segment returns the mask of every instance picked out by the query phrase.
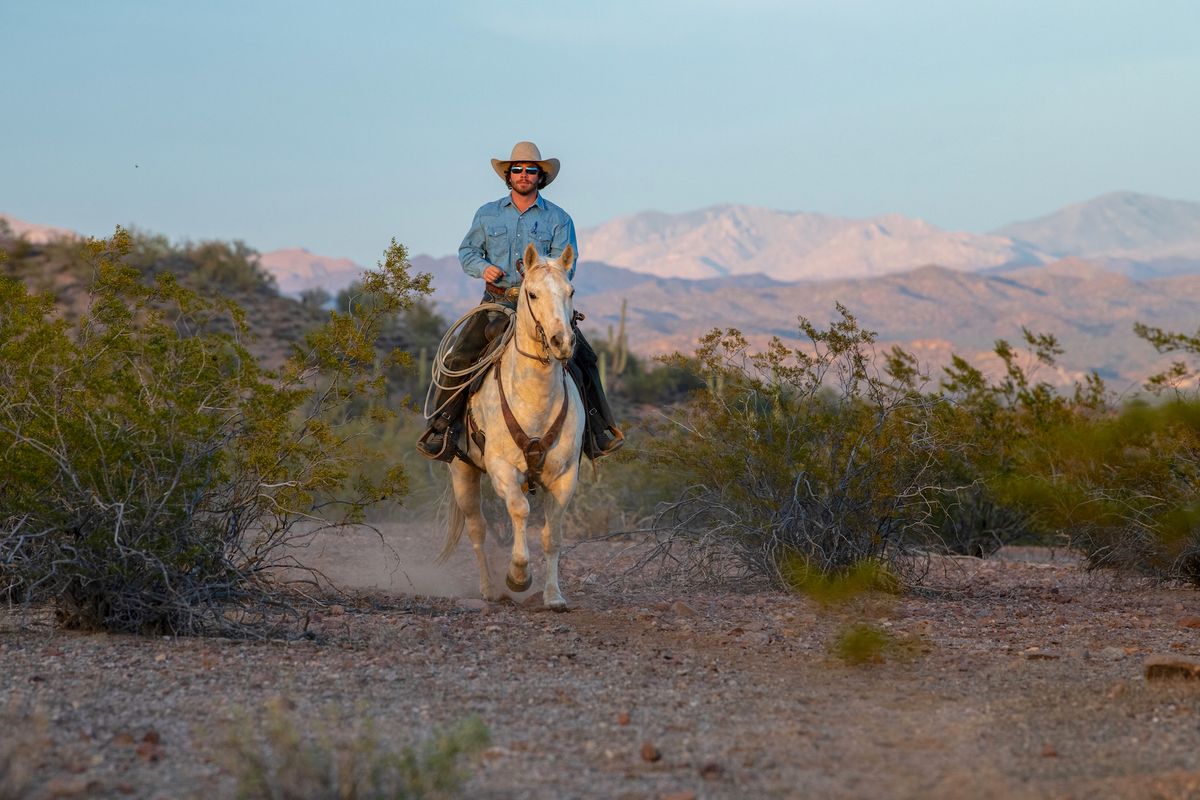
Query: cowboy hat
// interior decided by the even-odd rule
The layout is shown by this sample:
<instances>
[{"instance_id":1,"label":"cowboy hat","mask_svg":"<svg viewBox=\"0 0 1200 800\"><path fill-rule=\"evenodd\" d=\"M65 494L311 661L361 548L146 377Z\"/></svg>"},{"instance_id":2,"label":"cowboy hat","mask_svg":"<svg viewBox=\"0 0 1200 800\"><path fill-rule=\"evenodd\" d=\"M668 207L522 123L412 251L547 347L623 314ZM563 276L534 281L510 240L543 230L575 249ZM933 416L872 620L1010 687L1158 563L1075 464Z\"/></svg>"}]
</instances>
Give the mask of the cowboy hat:
<instances>
[{"instance_id":1,"label":"cowboy hat","mask_svg":"<svg viewBox=\"0 0 1200 800\"><path fill-rule=\"evenodd\" d=\"M492 166L501 179L507 181L509 168L515 162L534 162L545 172L546 177L545 182L542 186L548 186L556 177L560 168L560 161L554 158L548 159L543 159L537 146L533 142L523 141L515 145L508 160L491 159Z\"/></svg>"}]
</instances>

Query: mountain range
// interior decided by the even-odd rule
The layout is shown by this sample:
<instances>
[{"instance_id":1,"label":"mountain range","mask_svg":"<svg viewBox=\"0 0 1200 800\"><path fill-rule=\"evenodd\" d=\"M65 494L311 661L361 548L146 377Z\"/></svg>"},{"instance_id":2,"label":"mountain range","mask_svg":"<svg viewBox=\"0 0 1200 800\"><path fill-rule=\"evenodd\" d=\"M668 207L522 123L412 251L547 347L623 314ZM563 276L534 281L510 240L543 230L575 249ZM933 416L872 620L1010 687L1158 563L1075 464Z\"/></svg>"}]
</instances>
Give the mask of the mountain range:
<instances>
[{"instance_id":1,"label":"mountain range","mask_svg":"<svg viewBox=\"0 0 1200 800\"><path fill-rule=\"evenodd\" d=\"M700 279L759 273L781 281L869 278L931 264L966 270L1045 263L1051 259L1040 251L1003 236L944 231L923 220L893 214L863 220L745 206L721 205L677 215L649 212L621 218L579 233L583 256L615 266L665 277Z\"/></svg>"},{"instance_id":2,"label":"mountain range","mask_svg":"<svg viewBox=\"0 0 1200 800\"><path fill-rule=\"evenodd\" d=\"M985 363L996 338L1019 339L1021 327L1057 335L1068 351L1049 381L1067 385L1092 370L1119 384L1135 384L1168 360L1131 334L1134 320L1191 333L1200 319L1200 204L1120 191L1067 207L1043 217L1011 223L987 234L944 231L922 220L893 215L861 220L733 205L717 206L683 214L643 212L579 232L584 260L576 272L577 306L590 316L582 327L599 336L617 322L624 301L631 348L643 354L691 350L697 338L714 327L739 327L752 341L763 343L772 336L798 342L797 314L824 324L840 301L884 342L904 345L934 367L948 362L951 351ZM353 280L361 268L352 261L293 248L263 253L260 260L286 294L320 286L333 293ZM478 302L482 286L462 273L456 256L414 256L413 267L432 274L436 308L452 320ZM62 235L63 231L7 219L14 231L41 236Z\"/></svg>"}]
</instances>

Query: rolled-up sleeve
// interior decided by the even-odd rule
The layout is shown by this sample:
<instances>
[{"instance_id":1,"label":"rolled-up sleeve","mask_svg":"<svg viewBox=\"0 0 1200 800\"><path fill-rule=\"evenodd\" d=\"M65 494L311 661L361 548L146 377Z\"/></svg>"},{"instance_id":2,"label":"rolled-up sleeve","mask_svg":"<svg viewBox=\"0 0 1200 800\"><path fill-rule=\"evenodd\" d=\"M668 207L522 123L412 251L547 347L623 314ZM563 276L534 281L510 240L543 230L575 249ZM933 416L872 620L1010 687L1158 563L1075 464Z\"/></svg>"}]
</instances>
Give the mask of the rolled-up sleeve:
<instances>
[{"instance_id":1,"label":"rolled-up sleeve","mask_svg":"<svg viewBox=\"0 0 1200 800\"><path fill-rule=\"evenodd\" d=\"M483 277L483 272L489 264L484 255L484 246L486 239L486 234L482 218L482 209L476 212L471 225L459 248L459 258L464 272L470 276L478 279Z\"/></svg>"},{"instance_id":2,"label":"rolled-up sleeve","mask_svg":"<svg viewBox=\"0 0 1200 800\"><path fill-rule=\"evenodd\" d=\"M575 269L579 262L579 249L577 241L575 227L572 219L564 214L565 220L555 226L554 234L550 250L550 257L557 258L565 251L567 245L570 244L575 254L575 258L569 271L568 278L573 279Z\"/></svg>"}]
</instances>

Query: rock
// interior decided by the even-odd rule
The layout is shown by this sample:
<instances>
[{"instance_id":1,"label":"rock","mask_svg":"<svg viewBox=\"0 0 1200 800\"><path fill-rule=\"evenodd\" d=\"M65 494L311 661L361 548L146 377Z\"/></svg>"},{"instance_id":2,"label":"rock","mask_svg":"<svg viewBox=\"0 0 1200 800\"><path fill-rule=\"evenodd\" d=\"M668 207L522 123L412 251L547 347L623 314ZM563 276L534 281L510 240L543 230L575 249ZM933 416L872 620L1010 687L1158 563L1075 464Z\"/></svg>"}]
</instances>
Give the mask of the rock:
<instances>
[{"instance_id":1,"label":"rock","mask_svg":"<svg viewBox=\"0 0 1200 800\"><path fill-rule=\"evenodd\" d=\"M671 606L671 610L678 616L683 617L694 617L698 615L697 611L683 601L677 601Z\"/></svg>"},{"instance_id":2,"label":"rock","mask_svg":"<svg viewBox=\"0 0 1200 800\"><path fill-rule=\"evenodd\" d=\"M329 616L339 616L344 615L346 611L345 607L339 604L336 604L331 606L328 610Z\"/></svg>"},{"instance_id":3,"label":"rock","mask_svg":"<svg viewBox=\"0 0 1200 800\"><path fill-rule=\"evenodd\" d=\"M645 741L641 746L640 752L642 760L653 763L661 760L662 755L658 748L651 742Z\"/></svg>"},{"instance_id":4,"label":"rock","mask_svg":"<svg viewBox=\"0 0 1200 800\"><path fill-rule=\"evenodd\" d=\"M707 762L699 768L699 773L704 780L715 780L720 778L723 774L724 770L717 762Z\"/></svg>"},{"instance_id":5,"label":"rock","mask_svg":"<svg viewBox=\"0 0 1200 800\"><path fill-rule=\"evenodd\" d=\"M1099 651L1098 655L1102 660L1114 661L1124 659L1126 654L1123 648L1112 646L1108 646Z\"/></svg>"},{"instance_id":6,"label":"rock","mask_svg":"<svg viewBox=\"0 0 1200 800\"><path fill-rule=\"evenodd\" d=\"M1048 742L1043 745L1042 756L1049 758L1058 757L1058 752L1054 744Z\"/></svg>"},{"instance_id":7,"label":"rock","mask_svg":"<svg viewBox=\"0 0 1200 800\"><path fill-rule=\"evenodd\" d=\"M142 742L156 745L161 744L161 735L154 729L150 729L143 735Z\"/></svg>"},{"instance_id":8,"label":"rock","mask_svg":"<svg viewBox=\"0 0 1200 800\"><path fill-rule=\"evenodd\" d=\"M1144 661L1144 673L1146 680L1174 679L1178 678L1190 680L1200 679L1200 659L1168 654L1155 654L1147 657Z\"/></svg>"},{"instance_id":9,"label":"rock","mask_svg":"<svg viewBox=\"0 0 1200 800\"><path fill-rule=\"evenodd\" d=\"M135 752L140 759L152 763L161 760L164 754L159 742L158 734L154 731L150 731L143 740L137 747Z\"/></svg>"},{"instance_id":10,"label":"rock","mask_svg":"<svg viewBox=\"0 0 1200 800\"><path fill-rule=\"evenodd\" d=\"M47 781L43 788L46 796L54 798L74 797L85 796L95 786L95 782L83 776L57 776Z\"/></svg>"},{"instance_id":11,"label":"rock","mask_svg":"<svg viewBox=\"0 0 1200 800\"><path fill-rule=\"evenodd\" d=\"M661 800L696 800L697 796L695 792L691 790L679 790L681 791L671 792L661 796Z\"/></svg>"},{"instance_id":12,"label":"rock","mask_svg":"<svg viewBox=\"0 0 1200 800\"><path fill-rule=\"evenodd\" d=\"M474 611L482 611L487 609L488 604L485 600L474 598L460 599L458 602L459 607L465 610Z\"/></svg>"},{"instance_id":13,"label":"rock","mask_svg":"<svg viewBox=\"0 0 1200 800\"><path fill-rule=\"evenodd\" d=\"M617 724L622 726L629 725L631 721L631 716L629 712L623 710L618 713L617 718Z\"/></svg>"},{"instance_id":14,"label":"rock","mask_svg":"<svg viewBox=\"0 0 1200 800\"><path fill-rule=\"evenodd\" d=\"M1180 627L1193 629L1200 628L1200 616L1187 616L1181 618L1177 621L1177 625Z\"/></svg>"},{"instance_id":15,"label":"rock","mask_svg":"<svg viewBox=\"0 0 1200 800\"><path fill-rule=\"evenodd\" d=\"M1056 660L1062 657L1058 652L1051 650L1039 650L1026 651L1025 657L1030 660Z\"/></svg>"},{"instance_id":16,"label":"rock","mask_svg":"<svg viewBox=\"0 0 1200 800\"><path fill-rule=\"evenodd\" d=\"M535 592L521 602L521 607L528 609L540 609L544 607L544 598L542 592Z\"/></svg>"}]
</instances>

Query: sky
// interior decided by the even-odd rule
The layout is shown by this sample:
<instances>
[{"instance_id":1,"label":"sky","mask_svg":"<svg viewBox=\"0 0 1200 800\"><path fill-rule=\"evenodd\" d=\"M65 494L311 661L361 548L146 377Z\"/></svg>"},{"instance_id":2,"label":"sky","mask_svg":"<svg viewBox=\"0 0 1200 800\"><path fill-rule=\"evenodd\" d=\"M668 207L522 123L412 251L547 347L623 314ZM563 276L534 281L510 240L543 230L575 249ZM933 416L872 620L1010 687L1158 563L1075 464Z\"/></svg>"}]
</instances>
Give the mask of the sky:
<instances>
[{"instance_id":1,"label":"sky","mask_svg":"<svg viewBox=\"0 0 1200 800\"><path fill-rule=\"evenodd\" d=\"M725 202L859 218L896 212L954 230L983 232L1112 191L1125 190L1200 201L1200 4L1192 0L907 0L724 0L575 2L308 2L304 0L56 0L0 0L0 213L101 236L120 223L179 240L238 239L263 252L290 246L373 265L393 237L416 253L455 253L476 208L507 191L489 165L520 140L531 139L563 168L545 196L570 211L580 229L644 210L683 212Z\"/></svg>"}]
</instances>

